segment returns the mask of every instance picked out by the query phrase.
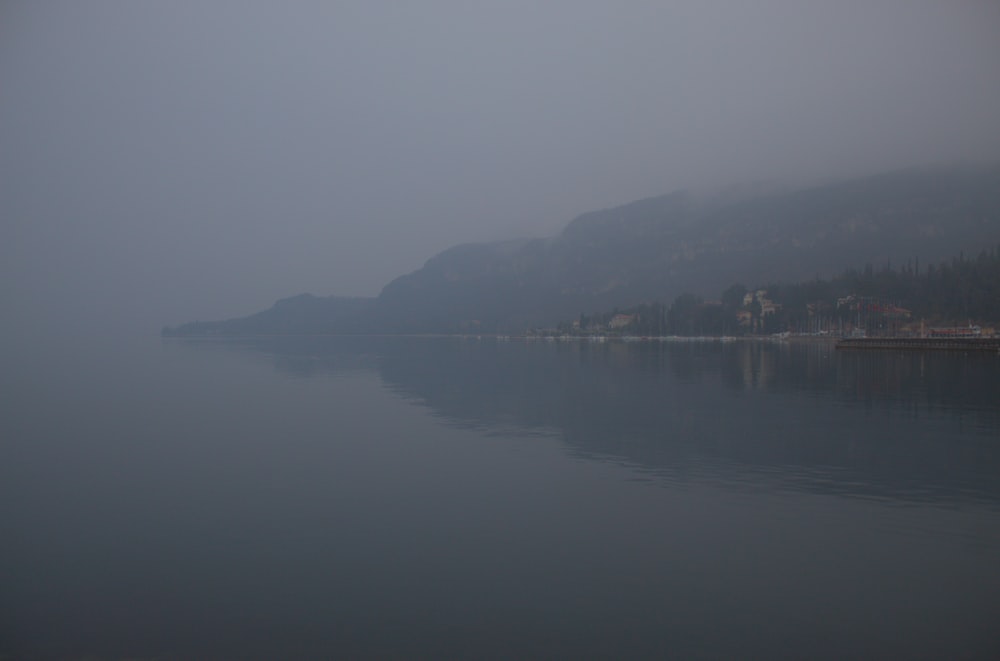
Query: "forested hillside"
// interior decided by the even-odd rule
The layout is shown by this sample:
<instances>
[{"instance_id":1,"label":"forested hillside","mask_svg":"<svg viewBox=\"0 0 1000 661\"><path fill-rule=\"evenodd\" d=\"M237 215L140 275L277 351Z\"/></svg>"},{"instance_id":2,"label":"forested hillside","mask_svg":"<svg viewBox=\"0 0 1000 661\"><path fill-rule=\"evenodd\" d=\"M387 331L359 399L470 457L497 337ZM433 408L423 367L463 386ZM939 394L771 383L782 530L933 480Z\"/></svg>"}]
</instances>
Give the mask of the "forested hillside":
<instances>
[{"instance_id":1,"label":"forested hillside","mask_svg":"<svg viewBox=\"0 0 1000 661\"><path fill-rule=\"evenodd\" d=\"M872 331L903 332L919 323L934 325L997 324L1000 320L1000 248L1000 244L971 257L962 253L950 260L922 267L916 258L897 266L888 263L878 268L870 264L861 269L850 269L831 279L815 279L794 284L768 283L752 290L741 284L733 285L723 292L719 300L707 301L691 293L679 295L670 305L658 302L587 315L559 324L562 331L603 332L608 330L641 335L733 335L781 332L828 332L858 325Z\"/></svg>"},{"instance_id":2,"label":"forested hillside","mask_svg":"<svg viewBox=\"0 0 1000 661\"><path fill-rule=\"evenodd\" d=\"M430 258L423 268L389 282L376 299L361 300L295 297L253 317L216 323L189 324L165 332L179 334L330 333L514 333L576 317L580 312L632 307L654 301L671 301L684 292L708 299L732 283L814 283L781 290L788 303L779 311L764 312L752 325L802 326L799 301L830 299L822 289L913 302L915 313L939 318L988 317L995 302L985 280L992 254L974 258L957 257L1000 242L1000 166L909 170L790 191L733 195L677 192L579 216L556 237L457 246ZM860 270L835 276L849 266ZM921 270L917 262L937 265ZM697 307L690 299L680 303Z\"/></svg>"}]
</instances>

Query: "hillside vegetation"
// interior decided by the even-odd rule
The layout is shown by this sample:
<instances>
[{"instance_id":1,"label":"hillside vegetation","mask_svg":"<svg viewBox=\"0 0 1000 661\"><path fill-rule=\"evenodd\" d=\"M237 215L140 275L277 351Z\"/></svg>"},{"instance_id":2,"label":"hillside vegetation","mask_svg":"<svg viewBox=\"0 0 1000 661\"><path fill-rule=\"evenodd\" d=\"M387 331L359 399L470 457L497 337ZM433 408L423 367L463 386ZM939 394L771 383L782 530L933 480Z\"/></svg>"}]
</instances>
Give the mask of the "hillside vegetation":
<instances>
[{"instance_id":1,"label":"hillside vegetation","mask_svg":"<svg viewBox=\"0 0 1000 661\"><path fill-rule=\"evenodd\" d=\"M969 259L963 253L948 261L922 269L918 260L909 260L898 268L888 265L876 269L870 264L861 270L851 269L831 279L817 279L795 284L773 283L751 290L740 284L729 286L718 300L707 301L691 293L681 294L670 305L658 302L591 314L581 314L577 320L560 322L561 332L600 333L614 332L636 335L737 335L784 332L803 333L830 333L858 327L873 333L914 333L918 325L1000 325L1000 244Z\"/></svg>"},{"instance_id":2,"label":"hillside vegetation","mask_svg":"<svg viewBox=\"0 0 1000 661\"><path fill-rule=\"evenodd\" d=\"M177 334L240 334L262 332L371 332L404 333L513 332L575 318L582 311L609 310L674 299L685 291L696 297L713 297L732 283L795 283L831 277L849 267L863 270L866 264L938 263L960 253L973 254L1000 241L1000 166L989 167L909 170L792 191L737 195L702 195L681 191L579 216L556 237L457 246L432 257L423 268L389 282L376 299L326 299L296 297L254 317L211 324L186 325L166 332ZM871 278L905 278L897 267L884 277L881 269L872 269Z\"/></svg>"}]
</instances>

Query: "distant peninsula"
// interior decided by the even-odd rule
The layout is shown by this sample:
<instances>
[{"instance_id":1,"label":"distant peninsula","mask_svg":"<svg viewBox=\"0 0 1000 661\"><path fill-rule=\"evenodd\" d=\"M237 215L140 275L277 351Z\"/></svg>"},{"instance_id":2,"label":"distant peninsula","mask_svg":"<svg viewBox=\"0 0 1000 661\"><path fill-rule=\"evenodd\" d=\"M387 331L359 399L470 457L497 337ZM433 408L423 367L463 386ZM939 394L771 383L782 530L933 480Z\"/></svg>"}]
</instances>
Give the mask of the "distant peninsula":
<instances>
[{"instance_id":1,"label":"distant peninsula","mask_svg":"<svg viewBox=\"0 0 1000 661\"><path fill-rule=\"evenodd\" d=\"M715 298L734 283L748 283L774 291L804 283L850 277L844 272L869 273L872 284L878 274L889 273L926 277L943 263L974 261L982 254L995 261L1000 237L1000 164L996 166L912 169L782 192L699 194L681 191L579 216L554 237L455 246L431 258L421 269L393 280L374 298L319 297L306 294L280 300L270 309L239 319L190 323L163 329L164 336L229 336L275 334L330 334L517 333L536 326L554 326L602 311L625 310L689 295L693 301ZM995 316L1000 303L986 294L977 303ZM766 315L769 324L809 323L776 316ZM883 298L899 301L897 289Z\"/></svg>"}]
</instances>

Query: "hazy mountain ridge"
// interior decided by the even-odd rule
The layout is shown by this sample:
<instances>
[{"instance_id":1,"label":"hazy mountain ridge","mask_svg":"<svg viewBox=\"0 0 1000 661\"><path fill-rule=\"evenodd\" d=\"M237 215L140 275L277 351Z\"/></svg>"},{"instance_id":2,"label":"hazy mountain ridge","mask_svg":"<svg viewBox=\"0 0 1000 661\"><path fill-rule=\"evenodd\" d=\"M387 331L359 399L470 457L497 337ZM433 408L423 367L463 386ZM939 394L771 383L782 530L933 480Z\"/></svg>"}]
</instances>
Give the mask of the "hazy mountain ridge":
<instances>
[{"instance_id":1,"label":"hazy mountain ridge","mask_svg":"<svg viewBox=\"0 0 1000 661\"><path fill-rule=\"evenodd\" d=\"M309 293L278 300L271 308L246 317L214 322L192 322L173 329L165 328L163 335L249 335L314 334L327 333L334 329L341 333L370 333L370 327L364 319L374 306L375 298L317 297Z\"/></svg>"},{"instance_id":2,"label":"hazy mountain ridge","mask_svg":"<svg viewBox=\"0 0 1000 661\"><path fill-rule=\"evenodd\" d=\"M376 299L286 299L270 310L241 320L185 325L169 332L181 334L210 334L338 332L473 332L514 331L533 325L545 325L586 312L656 300L669 301L684 291L711 297L732 283L794 282L837 273L845 268L917 258L928 264L1000 241L1000 164L988 167L907 170L790 191L704 196L685 190L580 215L554 238L460 245L433 256L422 268L389 282Z\"/></svg>"}]
</instances>

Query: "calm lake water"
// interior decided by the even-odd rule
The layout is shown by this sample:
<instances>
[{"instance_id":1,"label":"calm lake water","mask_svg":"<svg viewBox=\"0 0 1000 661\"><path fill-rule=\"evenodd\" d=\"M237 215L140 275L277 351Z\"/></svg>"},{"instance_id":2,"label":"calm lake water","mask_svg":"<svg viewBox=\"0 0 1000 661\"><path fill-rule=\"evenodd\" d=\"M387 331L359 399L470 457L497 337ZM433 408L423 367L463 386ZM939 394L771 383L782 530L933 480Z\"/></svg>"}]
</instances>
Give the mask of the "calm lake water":
<instances>
[{"instance_id":1,"label":"calm lake water","mask_svg":"<svg viewBox=\"0 0 1000 661\"><path fill-rule=\"evenodd\" d=\"M1000 361L998 355L835 352L831 347L758 343L604 344L498 342L453 339L316 337L228 341L142 340L64 351L12 351L0 378L3 439L0 451L0 659L625 658L994 659L1000 657Z\"/></svg>"}]
</instances>

